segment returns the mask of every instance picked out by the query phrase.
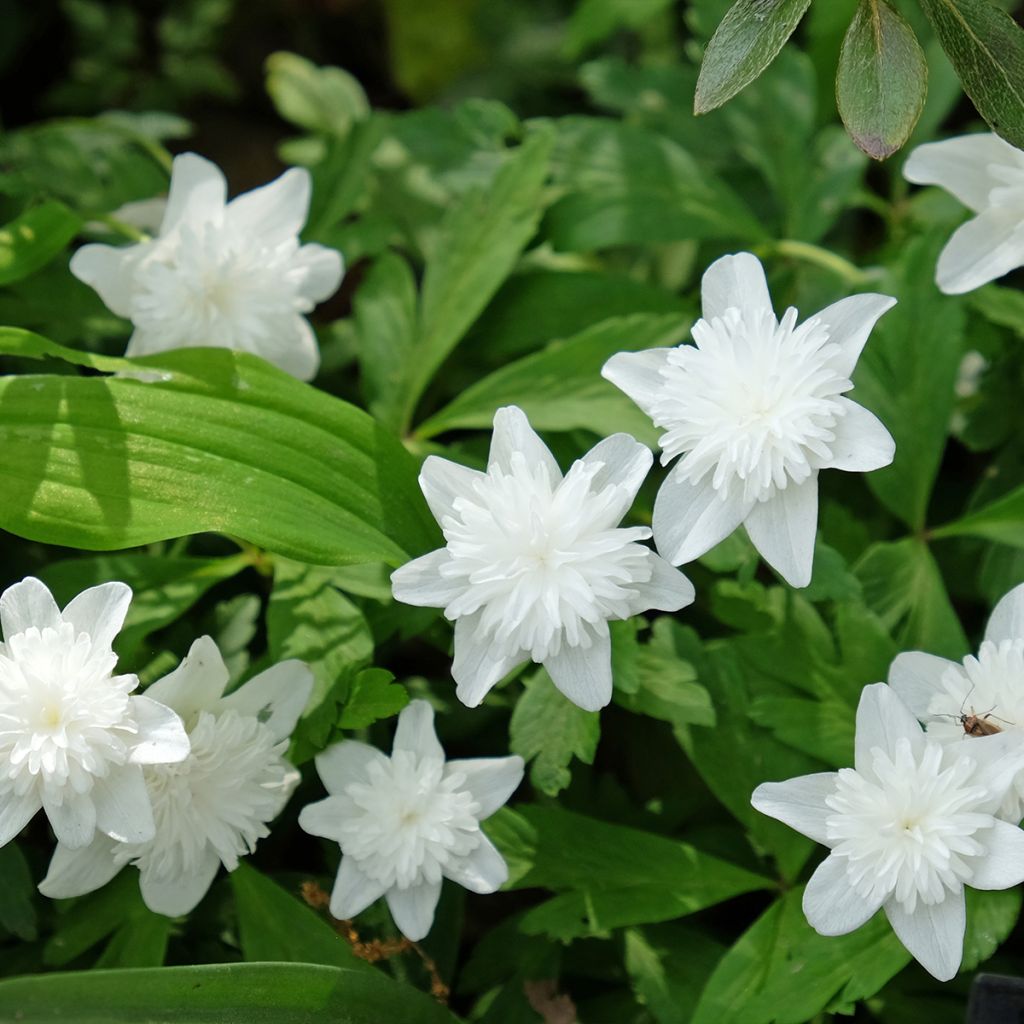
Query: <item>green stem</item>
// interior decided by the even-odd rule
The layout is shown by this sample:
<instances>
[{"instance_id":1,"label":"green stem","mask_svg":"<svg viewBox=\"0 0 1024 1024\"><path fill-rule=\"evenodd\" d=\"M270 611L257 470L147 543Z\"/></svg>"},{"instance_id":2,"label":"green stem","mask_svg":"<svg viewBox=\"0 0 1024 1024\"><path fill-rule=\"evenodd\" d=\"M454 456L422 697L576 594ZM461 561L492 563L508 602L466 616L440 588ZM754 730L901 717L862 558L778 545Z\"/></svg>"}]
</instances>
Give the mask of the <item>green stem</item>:
<instances>
[{"instance_id":1,"label":"green stem","mask_svg":"<svg viewBox=\"0 0 1024 1024\"><path fill-rule=\"evenodd\" d=\"M137 243L151 241L151 235L133 226L110 215L100 215L93 218L106 226L116 233L129 240Z\"/></svg>"},{"instance_id":2,"label":"green stem","mask_svg":"<svg viewBox=\"0 0 1024 1024\"><path fill-rule=\"evenodd\" d=\"M826 249L810 243L792 239L784 239L764 244L755 248L755 254L761 256L780 256L798 260L816 265L833 273L851 285L863 284L870 276L846 259Z\"/></svg>"}]
</instances>

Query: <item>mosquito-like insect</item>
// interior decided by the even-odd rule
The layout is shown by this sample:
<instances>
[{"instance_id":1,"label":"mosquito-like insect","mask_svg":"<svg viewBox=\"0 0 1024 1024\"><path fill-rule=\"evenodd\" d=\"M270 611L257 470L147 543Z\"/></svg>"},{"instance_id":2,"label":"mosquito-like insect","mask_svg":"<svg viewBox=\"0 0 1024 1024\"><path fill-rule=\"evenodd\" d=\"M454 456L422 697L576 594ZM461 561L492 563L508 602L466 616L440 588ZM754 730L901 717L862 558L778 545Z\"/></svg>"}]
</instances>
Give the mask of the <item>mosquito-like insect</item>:
<instances>
[{"instance_id":1,"label":"mosquito-like insect","mask_svg":"<svg viewBox=\"0 0 1024 1024\"><path fill-rule=\"evenodd\" d=\"M1013 723L993 714L995 705L987 712L978 715L972 707L969 714L964 709L974 687L965 695L959 713L955 715L940 715L936 717L950 717L960 724L964 731L964 735L975 737L996 735L1002 731L1002 727L995 722L1000 722L1004 725L1012 725Z\"/></svg>"}]
</instances>

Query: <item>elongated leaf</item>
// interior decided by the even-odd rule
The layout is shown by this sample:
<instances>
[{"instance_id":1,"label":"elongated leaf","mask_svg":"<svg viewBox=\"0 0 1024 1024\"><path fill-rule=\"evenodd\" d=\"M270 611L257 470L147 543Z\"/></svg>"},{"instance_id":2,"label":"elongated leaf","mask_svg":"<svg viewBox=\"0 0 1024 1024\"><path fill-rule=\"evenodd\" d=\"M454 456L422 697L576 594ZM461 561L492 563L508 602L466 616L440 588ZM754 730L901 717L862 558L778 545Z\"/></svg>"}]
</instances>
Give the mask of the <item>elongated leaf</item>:
<instances>
[{"instance_id":1,"label":"elongated leaf","mask_svg":"<svg viewBox=\"0 0 1024 1024\"><path fill-rule=\"evenodd\" d=\"M909 137L922 111L926 97L928 68L924 54L911 27L886 0L862 0L846 34L840 56L836 82L836 93L839 112L850 135L859 148L875 159L882 160L901 148Z\"/></svg>"},{"instance_id":2,"label":"elongated leaf","mask_svg":"<svg viewBox=\"0 0 1024 1024\"><path fill-rule=\"evenodd\" d=\"M0 982L0 1024L36 1024L72 1020L77 1024L326 1024L378 1024L382 1021L424 1024L454 1024L456 1018L428 996L376 972L306 964L254 963L52 974L18 978Z\"/></svg>"},{"instance_id":3,"label":"elongated leaf","mask_svg":"<svg viewBox=\"0 0 1024 1024\"><path fill-rule=\"evenodd\" d=\"M1009 14L987 0L919 0L930 19L943 48L960 77L965 90L990 126L1014 146L1024 149L1024 31Z\"/></svg>"},{"instance_id":4,"label":"elongated leaf","mask_svg":"<svg viewBox=\"0 0 1024 1024\"><path fill-rule=\"evenodd\" d=\"M759 76L777 55L794 30L810 4L810 0L736 0L719 25L705 51L697 84L694 107L696 114L706 113L722 105Z\"/></svg>"},{"instance_id":5,"label":"elongated leaf","mask_svg":"<svg viewBox=\"0 0 1024 1024\"><path fill-rule=\"evenodd\" d=\"M435 532L415 484L415 464L401 446L362 411L294 380L257 358L224 350L185 350L133 361L85 357L23 332L0 331L0 350L25 355L54 354L134 376L113 377L31 376L0 379L0 468L7 488L0 526L30 539L91 549L116 549L203 531L228 532L274 552L314 563L404 562L409 554L434 546Z\"/></svg>"},{"instance_id":6,"label":"elongated leaf","mask_svg":"<svg viewBox=\"0 0 1024 1024\"><path fill-rule=\"evenodd\" d=\"M948 538L960 536L974 536L1024 549L1024 485L991 503L966 515L955 521L934 529L930 534L935 538Z\"/></svg>"},{"instance_id":7,"label":"elongated leaf","mask_svg":"<svg viewBox=\"0 0 1024 1024\"><path fill-rule=\"evenodd\" d=\"M54 258L71 240L81 227L81 219L62 203L52 200L31 208L13 221L0 228L0 285L7 285L30 275Z\"/></svg>"},{"instance_id":8,"label":"elongated leaf","mask_svg":"<svg viewBox=\"0 0 1024 1024\"><path fill-rule=\"evenodd\" d=\"M26 941L33 941L37 935L37 918L33 899L35 888L27 863L19 847L12 842L0 849L0 876L3 880L0 890L0 927Z\"/></svg>"}]
</instances>

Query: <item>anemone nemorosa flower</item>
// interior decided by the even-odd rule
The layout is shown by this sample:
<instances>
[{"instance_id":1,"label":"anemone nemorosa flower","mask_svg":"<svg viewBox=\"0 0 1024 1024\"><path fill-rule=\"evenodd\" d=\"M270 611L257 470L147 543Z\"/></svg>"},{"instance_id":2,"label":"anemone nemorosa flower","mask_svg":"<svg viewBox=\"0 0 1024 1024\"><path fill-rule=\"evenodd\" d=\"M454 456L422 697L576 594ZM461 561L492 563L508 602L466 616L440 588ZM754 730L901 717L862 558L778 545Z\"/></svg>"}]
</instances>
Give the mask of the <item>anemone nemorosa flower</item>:
<instances>
[{"instance_id":1,"label":"anemone nemorosa flower","mask_svg":"<svg viewBox=\"0 0 1024 1024\"><path fill-rule=\"evenodd\" d=\"M869 334L880 316L895 304L894 298L873 293L846 297L798 326L796 309L789 308L780 321L776 318L761 263L750 252L722 257L707 270L702 281L703 317L691 329L695 344L617 354L606 363L601 374L627 394L664 432L660 440L663 465L679 457L658 493L652 522L658 552L676 566L699 557L743 524L758 552L789 584L800 588L810 583L817 516L819 469L870 471L891 463L895 445L888 431L873 414L844 396L853 386L850 377Z\"/></svg>"},{"instance_id":2,"label":"anemone nemorosa flower","mask_svg":"<svg viewBox=\"0 0 1024 1024\"><path fill-rule=\"evenodd\" d=\"M995 815L1024 757L996 736L954 746L931 741L894 691L883 683L864 687L857 713L855 767L759 785L752 796L753 807L830 848L830 854L818 867L804 889L803 908L810 925L823 936L843 935L863 925L880 907L908 951L937 979L950 980L960 965L966 921L964 888L1005 889L1024 881L1024 832Z\"/></svg>"},{"instance_id":3,"label":"anemone nemorosa flower","mask_svg":"<svg viewBox=\"0 0 1024 1024\"><path fill-rule=\"evenodd\" d=\"M95 289L111 311L130 320L135 328L125 354L139 356L189 346L223 347L255 353L301 380L312 380L320 363L315 335L304 315L337 290L343 271L340 253L316 244L301 245L298 236L308 216L311 189L309 172L293 167L273 182L227 201L225 177L215 165L196 154L186 153L174 159L166 210L157 238L124 248L90 243L76 252L69 266L74 275Z\"/></svg>"},{"instance_id":4,"label":"anemone nemorosa flower","mask_svg":"<svg viewBox=\"0 0 1024 1024\"><path fill-rule=\"evenodd\" d=\"M525 414L515 406L497 410L487 470L483 473L433 456L425 461L418 481L444 534L447 545L402 567L391 576L395 598L409 604L443 608L446 618L456 621L453 672L460 701L476 707L491 687L518 664L529 659L544 665L557 687L574 703L588 710L600 709L612 698L609 620L624 619L652 608L674 612L692 602L695 593L689 581L641 542L651 536L647 527L618 528L652 463L651 451L626 434L612 435L574 463L564 478L552 454L530 426Z\"/></svg>"},{"instance_id":5,"label":"anemone nemorosa flower","mask_svg":"<svg viewBox=\"0 0 1024 1024\"><path fill-rule=\"evenodd\" d=\"M964 744L970 749L979 734L1002 733L1008 743L1024 748L1024 587L1023 583L1007 593L997 604L989 620L983 641L976 656L968 656L960 663L923 652L907 652L897 655L890 668L888 682L918 719L923 722L930 737L957 745ZM1007 793L999 815L1016 824L1024 815L1024 772L1020 772Z\"/></svg>"},{"instance_id":6,"label":"anemone nemorosa flower","mask_svg":"<svg viewBox=\"0 0 1024 1024\"><path fill-rule=\"evenodd\" d=\"M229 675L216 643L205 635L194 642L187 656L175 671L152 685L147 692L182 715L191 741L191 754L179 764L150 766L145 769L145 783L152 802L156 831L146 842L116 842L101 836L85 849L71 849L59 843L39 891L53 898L75 897L103 886L128 863L139 867L142 899L153 912L176 917L190 912L207 892L221 863L232 872L240 857L253 852L259 840L270 834L267 824L281 812L299 779L299 774L284 757L291 734L314 686L312 674L303 662L292 660L278 663L224 697Z\"/></svg>"},{"instance_id":7,"label":"anemone nemorosa flower","mask_svg":"<svg viewBox=\"0 0 1024 1024\"><path fill-rule=\"evenodd\" d=\"M979 133L921 145L912 151L904 166L903 175L912 183L939 185L976 214L954 232L940 255L936 271L936 284L946 294L959 294L971 291L1024 265L1024 153L993 133Z\"/></svg>"},{"instance_id":8,"label":"anemone nemorosa flower","mask_svg":"<svg viewBox=\"0 0 1024 1024\"><path fill-rule=\"evenodd\" d=\"M0 646L0 847L12 839L42 807L59 841L71 849L89 845L97 831L123 841L143 841L152 837L155 826L141 766L179 762L189 754L189 742L179 716L151 697L131 696L139 683L136 675L112 675L118 658L110 646L124 621L133 594L127 584L112 582L85 590L60 611L46 585L31 576L0 594L0 618L5 642Z\"/></svg>"},{"instance_id":9,"label":"anemone nemorosa flower","mask_svg":"<svg viewBox=\"0 0 1024 1024\"><path fill-rule=\"evenodd\" d=\"M330 901L330 913L338 919L350 919L384 895L398 930L415 942L429 933L444 877L476 893L493 893L508 879L508 865L478 825L505 804L523 778L524 761L518 756L447 761L433 727L433 710L427 702L417 699L400 713L391 756L358 741L343 741L317 756L315 766L330 796L301 810L298 823L307 832L339 843L343 855Z\"/></svg>"}]
</instances>

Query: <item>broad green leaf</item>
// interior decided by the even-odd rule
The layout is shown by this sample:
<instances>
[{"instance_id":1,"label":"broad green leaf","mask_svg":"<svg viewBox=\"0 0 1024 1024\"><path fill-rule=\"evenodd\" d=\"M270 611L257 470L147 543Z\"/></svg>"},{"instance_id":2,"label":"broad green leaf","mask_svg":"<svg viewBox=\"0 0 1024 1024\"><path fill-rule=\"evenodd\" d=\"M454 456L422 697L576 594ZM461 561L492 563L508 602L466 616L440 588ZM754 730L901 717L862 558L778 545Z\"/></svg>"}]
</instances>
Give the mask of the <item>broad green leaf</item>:
<instances>
[{"instance_id":1,"label":"broad green leaf","mask_svg":"<svg viewBox=\"0 0 1024 1024\"><path fill-rule=\"evenodd\" d=\"M884 159L902 147L909 137L922 111L927 93L927 65L924 54L910 25L886 0L861 0L843 43L836 79L836 92L838 108L848 132L859 147L876 161Z\"/></svg>"},{"instance_id":2,"label":"broad green leaf","mask_svg":"<svg viewBox=\"0 0 1024 1024\"><path fill-rule=\"evenodd\" d=\"M165 961L168 943L174 923L172 919L143 907L124 921L115 931L96 964L96 968L127 968L160 967Z\"/></svg>"},{"instance_id":3,"label":"broad green leaf","mask_svg":"<svg viewBox=\"0 0 1024 1024\"><path fill-rule=\"evenodd\" d=\"M355 122L365 119L369 113L368 101L361 85L351 74L338 67L320 67L296 54L282 51L270 54L265 63L267 90L279 114L286 120L308 131L343 137L347 135Z\"/></svg>"},{"instance_id":4,"label":"broad green leaf","mask_svg":"<svg viewBox=\"0 0 1024 1024\"><path fill-rule=\"evenodd\" d=\"M706 113L722 105L759 76L777 55L794 30L810 4L810 0L736 0L717 28L704 53L693 107L697 114Z\"/></svg>"},{"instance_id":5,"label":"broad green leaf","mask_svg":"<svg viewBox=\"0 0 1024 1024\"><path fill-rule=\"evenodd\" d=\"M50 261L75 237L81 226L81 219L60 201L50 200L27 210L14 220L0 228L0 286L7 285L30 275Z\"/></svg>"},{"instance_id":6,"label":"broad green leaf","mask_svg":"<svg viewBox=\"0 0 1024 1024\"><path fill-rule=\"evenodd\" d=\"M556 341L540 352L508 364L459 394L451 403L416 429L418 437L429 438L449 430L490 427L495 410L510 403L523 409L535 429L557 431L586 429L603 437L622 430L654 446L659 434L646 415L624 393L601 377L601 367L617 352L677 345L684 337L689 323L675 315L659 316L640 314L599 323L564 341Z\"/></svg>"},{"instance_id":7,"label":"broad green leaf","mask_svg":"<svg viewBox=\"0 0 1024 1024\"><path fill-rule=\"evenodd\" d=\"M932 538L941 539L962 536L973 536L1024 549L1024 486L1020 486L1009 493L955 521L933 529L930 533Z\"/></svg>"},{"instance_id":8,"label":"broad green leaf","mask_svg":"<svg viewBox=\"0 0 1024 1024\"><path fill-rule=\"evenodd\" d=\"M384 669L370 668L360 672L353 679L338 722L338 728L349 730L362 729L379 720L397 715L410 701L409 693L401 685L394 683L394 676Z\"/></svg>"},{"instance_id":9,"label":"broad green leaf","mask_svg":"<svg viewBox=\"0 0 1024 1024\"><path fill-rule=\"evenodd\" d=\"M363 971L372 970L367 962L356 957L350 944L330 926L324 918L301 901L297 892L290 893L244 861L229 875L238 915L239 940L246 960L330 965Z\"/></svg>"},{"instance_id":10,"label":"broad green leaf","mask_svg":"<svg viewBox=\"0 0 1024 1024\"><path fill-rule=\"evenodd\" d=\"M600 735L600 715L581 709L556 689L546 671L540 669L524 679L524 692L515 705L510 722L510 749L531 763L530 776L532 784L547 795L555 796L570 784L571 774L568 766L574 757L586 764L592 764Z\"/></svg>"},{"instance_id":11,"label":"broad green leaf","mask_svg":"<svg viewBox=\"0 0 1024 1024\"><path fill-rule=\"evenodd\" d=\"M0 378L0 467L7 489L0 526L30 539L96 550L121 548L204 531L224 531L282 555L317 563L338 564L381 560L400 565L410 554L435 547L436 530L417 491L415 462L396 441L360 410L297 381L253 356L221 350L184 350L129 362L75 353L24 332L0 328L0 350L28 356L50 354L121 373L118 377L29 376Z\"/></svg>"},{"instance_id":12,"label":"broad green leaf","mask_svg":"<svg viewBox=\"0 0 1024 1024\"><path fill-rule=\"evenodd\" d=\"M0 888L0 927L28 943L37 938L37 917L33 899L35 892L35 885L24 856L17 845L13 841L0 849L0 879L4 880Z\"/></svg>"},{"instance_id":13,"label":"broad green leaf","mask_svg":"<svg viewBox=\"0 0 1024 1024\"><path fill-rule=\"evenodd\" d=\"M854 568L863 585L866 603L879 617L896 639L901 650L920 650L955 659L963 657L967 649L966 637L949 599L940 571L926 545L912 537L897 542L874 544Z\"/></svg>"},{"instance_id":14,"label":"broad green leaf","mask_svg":"<svg viewBox=\"0 0 1024 1024\"><path fill-rule=\"evenodd\" d=\"M995 131L1016 147L1024 149L1024 31L1007 12L988 0L919 0L934 28L943 48L957 72L966 91L983 117Z\"/></svg>"},{"instance_id":15,"label":"broad green leaf","mask_svg":"<svg viewBox=\"0 0 1024 1024\"><path fill-rule=\"evenodd\" d=\"M371 159L383 133L384 123L380 117L354 123L351 131L343 138L331 137L327 139L322 158L311 169L313 191L307 225L302 234L304 240L321 242L331 247L333 240L329 233L341 224L356 206L367 187L371 172ZM350 266L358 256L342 246L346 261Z\"/></svg>"},{"instance_id":16,"label":"broad green leaf","mask_svg":"<svg viewBox=\"0 0 1024 1024\"><path fill-rule=\"evenodd\" d=\"M895 936L881 911L857 931L838 937L821 937L808 926L801 907L802 889L796 889L774 903L738 940L719 964L703 992L690 1024L806 1024L834 1002L844 1005L871 996L912 959Z\"/></svg>"},{"instance_id":17,"label":"broad green leaf","mask_svg":"<svg viewBox=\"0 0 1024 1024\"><path fill-rule=\"evenodd\" d=\"M580 0L572 14L566 30L565 53L571 59L575 59L595 44L604 40L620 28L639 29L657 15L672 5L673 0Z\"/></svg>"},{"instance_id":18,"label":"broad green leaf","mask_svg":"<svg viewBox=\"0 0 1024 1024\"><path fill-rule=\"evenodd\" d=\"M506 808L488 822L488 833L508 859L512 873L508 888L545 887L560 894L525 914L520 929L529 934L545 933L563 940L635 924L662 921L686 915L742 893L772 886L768 879L735 866L681 842L555 808L530 805L513 811Z\"/></svg>"},{"instance_id":19,"label":"broad green leaf","mask_svg":"<svg viewBox=\"0 0 1024 1024\"><path fill-rule=\"evenodd\" d=\"M854 710L844 702L837 700L810 700L794 697L760 696L752 701L748 712L752 720L770 730L781 741L820 760L832 768L848 767L853 764L854 733Z\"/></svg>"},{"instance_id":20,"label":"broad green leaf","mask_svg":"<svg viewBox=\"0 0 1024 1024\"><path fill-rule=\"evenodd\" d=\"M73 1020L77 1024L325 1024L379 1024L383 1021L422 1024L456 1024L456 1019L445 1008L412 987L393 981L380 972L307 964L251 963L135 970L95 971L40 975L0 981L0 1024L43 1024Z\"/></svg>"},{"instance_id":21,"label":"broad green leaf","mask_svg":"<svg viewBox=\"0 0 1024 1024\"><path fill-rule=\"evenodd\" d=\"M991 957L1002 942L1006 940L1017 923L1022 905L1022 894L1019 887L1002 890L979 890L968 887L965 891L967 902L967 927L964 939L964 949L960 972L964 973L973 970L980 964Z\"/></svg>"}]
</instances>

